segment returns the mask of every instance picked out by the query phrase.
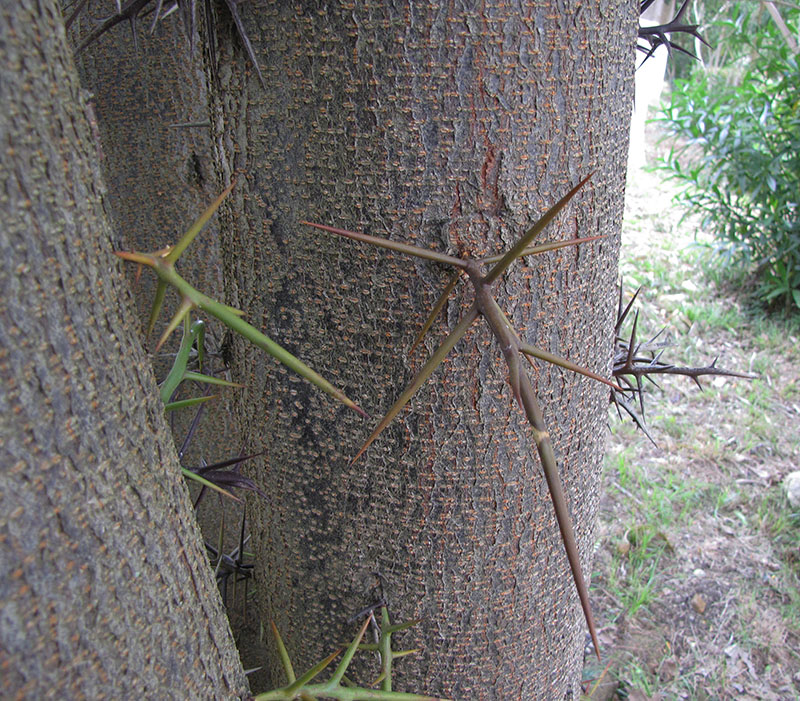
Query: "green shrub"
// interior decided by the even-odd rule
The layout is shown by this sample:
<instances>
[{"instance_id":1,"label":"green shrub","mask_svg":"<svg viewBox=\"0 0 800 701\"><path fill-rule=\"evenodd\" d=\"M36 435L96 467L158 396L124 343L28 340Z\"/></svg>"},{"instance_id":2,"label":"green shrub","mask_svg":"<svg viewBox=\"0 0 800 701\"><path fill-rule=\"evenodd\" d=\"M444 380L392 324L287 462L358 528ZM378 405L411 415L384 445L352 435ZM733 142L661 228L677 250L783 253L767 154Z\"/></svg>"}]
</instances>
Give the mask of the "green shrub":
<instances>
[{"instance_id":1,"label":"green shrub","mask_svg":"<svg viewBox=\"0 0 800 701\"><path fill-rule=\"evenodd\" d=\"M736 17L725 21L720 35L727 44L716 51L726 56L725 65L698 67L686 81L676 81L669 107L664 107L661 120L678 143L660 165L684 186L678 200L690 211L702 215L703 227L714 233L719 264L755 273L758 295L768 304L800 308L800 65L773 22L766 21L752 2L748 9L735 7ZM783 7L783 17L796 35L800 9Z\"/></svg>"}]
</instances>

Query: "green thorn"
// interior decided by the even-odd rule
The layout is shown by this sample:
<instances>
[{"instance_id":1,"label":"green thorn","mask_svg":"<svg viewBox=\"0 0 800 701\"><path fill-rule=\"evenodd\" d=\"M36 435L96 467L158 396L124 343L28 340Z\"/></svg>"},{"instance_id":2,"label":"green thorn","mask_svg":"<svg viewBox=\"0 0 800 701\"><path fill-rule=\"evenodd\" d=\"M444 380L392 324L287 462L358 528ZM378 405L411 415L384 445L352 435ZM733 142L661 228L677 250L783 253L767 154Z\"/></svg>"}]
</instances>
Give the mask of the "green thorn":
<instances>
[{"instance_id":1,"label":"green thorn","mask_svg":"<svg viewBox=\"0 0 800 701\"><path fill-rule=\"evenodd\" d=\"M342 659L333 674L329 682L331 685L338 685L341 680L357 650L363 636L370 621L370 618L366 618L356 636L350 644L345 652Z\"/></svg>"},{"instance_id":2,"label":"green thorn","mask_svg":"<svg viewBox=\"0 0 800 701\"><path fill-rule=\"evenodd\" d=\"M172 411L191 407L217 398L217 395L206 395L187 399L173 402L165 403L164 407L165 411Z\"/></svg>"},{"instance_id":3,"label":"green thorn","mask_svg":"<svg viewBox=\"0 0 800 701\"><path fill-rule=\"evenodd\" d=\"M296 680L296 678L291 661L281 636L274 621L270 620L270 624L273 635L284 670L287 676L288 683L293 684Z\"/></svg>"},{"instance_id":4,"label":"green thorn","mask_svg":"<svg viewBox=\"0 0 800 701\"><path fill-rule=\"evenodd\" d=\"M158 351L163 345L171 334L177 327L187 316L194 307L194 303L188 298L184 297L178 309L159 340L155 350Z\"/></svg>"},{"instance_id":5,"label":"green thorn","mask_svg":"<svg viewBox=\"0 0 800 701\"><path fill-rule=\"evenodd\" d=\"M164 281L159 279L153 301L146 331L147 337L152 332L161 310L166 291L167 284Z\"/></svg>"},{"instance_id":6,"label":"green thorn","mask_svg":"<svg viewBox=\"0 0 800 701\"><path fill-rule=\"evenodd\" d=\"M209 207L203 212L166 256L165 261L169 264L174 264L186 248L191 244L194 239L202 230L234 187L235 181L229 185Z\"/></svg>"}]
</instances>

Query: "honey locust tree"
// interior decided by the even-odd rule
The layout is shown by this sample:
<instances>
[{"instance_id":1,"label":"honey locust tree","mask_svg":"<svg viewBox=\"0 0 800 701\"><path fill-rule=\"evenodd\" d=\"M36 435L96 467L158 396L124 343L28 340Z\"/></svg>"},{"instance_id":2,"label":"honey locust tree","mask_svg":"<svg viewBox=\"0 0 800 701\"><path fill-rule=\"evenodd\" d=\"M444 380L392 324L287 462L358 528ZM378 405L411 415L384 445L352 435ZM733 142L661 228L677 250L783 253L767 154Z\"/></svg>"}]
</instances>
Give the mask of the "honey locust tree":
<instances>
[{"instance_id":1,"label":"honey locust tree","mask_svg":"<svg viewBox=\"0 0 800 701\"><path fill-rule=\"evenodd\" d=\"M99 159L58 8L52 0L19 0L0 6L0 60L5 68L0 86L0 139L2 143L0 259L0 563L0 695L4 698L237 698L248 694L247 686L196 525L152 375L129 304L130 296L112 252L111 231L103 210Z\"/></svg>"},{"instance_id":2,"label":"honey locust tree","mask_svg":"<svg viewBox=\"0 0 800 701\"><path fill-rule=\"evenodd\" d=\"M310 663L351 633L348 617L383 598L395 619L423 618L412 638L423 651L397 664L397 687L458 698L555 699L576 693L586 630L529 424L513 397L500 345L477 322L393 423L354 463L351 459L418 369L473 303L469 285L458 288L419 349L409 352L413 339L452 272L439 264L340 239L301 224L302 220L368 233L458 256L484 257L505 250L553 203L590 172L594 176L543 236L552 240L601 235L601 240L521 260L493 285L498 302L523 340L605 375L609 373L618 242L622 216L637 10L630 0L539 0L532 2L253 2L238 7L253 53L249 55L223 4L214 5L208 73L212 132L220 188L237 180L222 219L224 279L229 301L358 400L374 417L366 422L243 345L234 345L234 373L247 386L238 399L237 418L250 450L265 454L250 471L270 500L250 505L262 619L275 619L294 658ZM591 380L539 362L530 372L551 436L585 571L590 572L608 389ZM276 684L283 675L273 660Z\"/></svg>"},{"instance_id":3,"label":"honey locust tree","mask_svg":"<svg viewBox=\"0 0 800 701\"><path fill-rule=\"evenodd\" d=\"M239 9L263 76L257 75L223 6L206 44L220 187L239 173L225 232L229 297L300 354L351 387L376 416L385 411L423 360L404 357L413 336L449 273L435 266L322 239L297 225L302 218L368 230L458 254L482 255L508 246L546 207L588 171L596 171L591 184L549 234L552 238L608 233L603 243L528 261L498 282L499 300L526 339L604 372L610 353L607 294L612 283L622 192L636 10L621 3L561 4L545 2L510 8L419 5L409 8L304 6L244 5ZM344 635L342 619L373 598L373 572L381 571L394 615L427 614L424 655L406 667L408 685L460 695L556 697L575 682L583 625L573 608L572 586L527 427L513 407L496 345L477 329L455 349L453 355L392 428L352 468L347 464L373 426L352 421L293 379L267 376L272 366L252 365L239 349L238 373L253 380L240 408L240 422L252 448L266 446L272 452L258 472L274 503L258 525L266 615L277 618L295 656L310 662ZM166 122L202 123L191 72L170 83L169 66L140 80L118 81L120 66L84 53L85 74L107 75L105 90L93 82L116 218L125 233L137 232L166 197L172 210L183 182L202 189L211 169L188 137L173 144L175 161L165 166ZM554 439L587 569L605 392L582 380L544 366L534 378ZM459 317L457 298L426 344L429 352ZM124 57L134 75L148 46Z\"/></svg>"}]
</instances>

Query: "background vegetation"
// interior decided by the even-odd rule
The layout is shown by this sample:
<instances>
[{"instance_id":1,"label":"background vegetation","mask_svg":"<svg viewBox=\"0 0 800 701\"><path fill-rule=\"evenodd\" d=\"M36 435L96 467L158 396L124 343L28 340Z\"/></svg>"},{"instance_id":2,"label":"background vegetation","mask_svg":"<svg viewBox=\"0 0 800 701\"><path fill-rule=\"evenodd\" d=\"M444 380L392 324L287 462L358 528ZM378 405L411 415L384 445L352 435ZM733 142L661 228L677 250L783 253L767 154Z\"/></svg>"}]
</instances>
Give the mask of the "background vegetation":
<instances>
[{"instance_id":1,"label":"background vegetation","mask_svg":"<svg viewBox=\"0 0 800 701\"><path fill-rule=\"evenodd\" d=\"M661 117L664 127L676 140L663 161L664 170L682 187L678 200L689 211L700 215L701 226L714 234L715 264L770 306L791 310L800 308L800 96L800 70L797 47L800 7L793 3L780 3L779 20L767 10L770 3L729 2L700 4L710 22L703 30L714 50L696 45L701 61L678 66L670 100Z\"/></svg>"},{"instance_id":2,"label":"background vegetation","mask_svg":"<svg viewBox=\"0 0 800 701\"><path fill-rule=\"evenodd\" d=\"M645 337L665 327L670 344L664 358L702 366L719 354L719 364L734 371L758 373L754 381L712 377L701 392L688 378L667 378L646 390L648 427L658 445L654 445L627 420L619 421L613 411L603 479L598 546L592 580L592 595L601 646L609 655L600 665L591 660L583 675L591 699L796 699L800 691L800 513L789 505L782 481L800 462L799 320L767 315L733 287L720 280L706 253L712 238L699 233L698 217L683 218L670 202L675 190L653 173L629 173L621 266L627 297L641 285L640 326Z\"/></svg>"},{"instance_id":3,"label":"background vegetation","mask_svg":"<svg viewBox=\"0 0 800 701\"><path fill-rule=\"evenodd\" d=\"M648 426L658 445L651 443L629 422L611 416L611 437L605 465L598 548L592 580L601 646L610 651L610 660L585 668L585 690L591 699L787 699L800 697L800 511L786 497L784 480L800 463L800 403L798 287L799 109L800 97L796 48L761 3L695 2L693 11L713 49L695 44L700 63L672 54L672 101L648 128L649 160L661 159L663 171L629 171L620 268L627 298L640 286L640 327L644 339L664 328L670 343L665 359L699 366L719 355L722 367L759 375L751 382L714 377L700 393L688 379L666 378L660 387L650 387ZM795 3L778 3L791 37L798 37L800 11Z\"/></svg>"}]
</instances>

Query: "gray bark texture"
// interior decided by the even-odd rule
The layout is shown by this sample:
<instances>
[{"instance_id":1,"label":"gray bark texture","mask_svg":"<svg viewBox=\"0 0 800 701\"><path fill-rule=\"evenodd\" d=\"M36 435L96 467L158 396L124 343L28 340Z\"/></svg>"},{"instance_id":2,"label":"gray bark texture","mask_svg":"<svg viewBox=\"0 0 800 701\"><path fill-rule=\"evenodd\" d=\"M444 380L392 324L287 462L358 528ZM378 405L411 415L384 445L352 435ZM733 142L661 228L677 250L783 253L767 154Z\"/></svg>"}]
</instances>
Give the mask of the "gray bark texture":
<instances>
[{"instance_id":1,"label":"gray bark texture","mask_svg":"<svg viewBox=\"0 0 800 701\"><path fill-rule=\"evenodd\" d=\"M0 195L4 222L0 236L0 689L1 698L238 698L249 692L201 541L158 397L149 360L142 350L129 292L112 252L111 233L103 208L98 156L57 6L51 1L18 0L0 8L0 60L5 68L0 86L0 141L3 148Z\"/></svg>"},{"instance_id":2,"label":"gray bark texture","mask_svg":"<svg viewBox=\"0 0 800 701\"><path fill-rule=\"evenodd\" d=\"M102 150L101 165L108 190L108 205L122 244L146 251L159 249L172 242L219 193L211 160L208 120L201 50L199 45L192 56L177 12L158 23L152 35L146 16L137 23L137 41L127 23L120 23L83 50L76 58L81 83L90 93ZM221 287L221 269L217 247L217 230L214 222L181 258L181 270L201 289L214 296ZM95 3L92 10L80 13L70 31L71 44L76 45L96 27L94 15L116 13L116 0ZM141 293L143 312L149 312L149 296Z\"/></svg>"},{"instance_id":3,"label":"gray bark texture","mask_svg":"<svg viewBox=\"0 0 800 701\"><path fill-rule=\"evenodd\" d=\"M268 451L251 473L271 498L266 509L254 502L253 532L264 619L274 619L301 669L353 634L357 623L345 624L347 617L374 601L375 572L382 573L393 619L424 618L405 638L404 647L422 645L422 652L397 664L397 689L465 699L555 699L578 693L585 627L529 427L512 399L500 350L479 322L401 415L356 464L348 464L362 442L471 301L468 289L450 303L421 350L408 357L411 342L450 274L438 266L321 234L299 224L304 219L426 246L457 255L485 256L507 249L530 224L584 175L595 175L546 235L547 240L603 234L607 239L526 260L495 286L499 302L527 341L602 373L608 373L633 73L637 7L629 0L538 0L531 2L262 2L239 5L268 87L264 91L221 10L216 33L219 89L212 91L212 121L223 183L238 179L225 214L223 249L228 301L359 402L373 417L367 423L243 344L236 345L237 380L247 383L237 417L252 449ZM546 415L588 577L591 559L608 399L607 387L538 363L532 377ZM276 684L283 677L273 660Z\"/></svg>"},{"instance_id":4,"label":"gray bark texture","mask_svg":"<svg viewBox=\"0 0 800 701\"><path fill-rule=\"evenodd\" d=\"M100 164L108 190L106 200L120 247L142 251L154 251L174 242L219 193L211 158L210 127L201 125L209 119L199 39L193 56L177 12L172 14L149 32L150 23L145 17L139 21L136 41L127 23L120 23L81 52L76 61L82 86L90 93L97 135L102 145ZM216 299L223 293L217 222L215 218L180 259L180 272L193 285ZM237 453L228 437L228 409L223 400L208 404L186 455L187 464L197 465L202 457L211 462ZM108 0L80 13L69 34L75 47L97 25L90 18L97 13L111 15L116 11L116 1ZM155 275L144 275L134 288L141 320L146 324L155 288ZM148 343L154 346L176 305L176 296L169 292L164 314ZM179 412L172 418L176 441L182 441L193 412ZM209 326L209 348L218 349L223 335L212 320ZM166 353L155 359L157 377L164 377L170 366ZM176 351L180 334L175 334L164 351ZM133 279L134 269L131 265L127 278Z\"/></svg>"}]
</instances>

